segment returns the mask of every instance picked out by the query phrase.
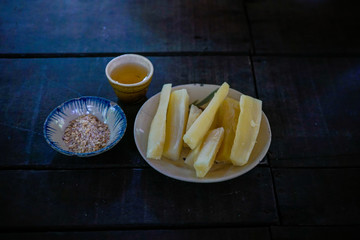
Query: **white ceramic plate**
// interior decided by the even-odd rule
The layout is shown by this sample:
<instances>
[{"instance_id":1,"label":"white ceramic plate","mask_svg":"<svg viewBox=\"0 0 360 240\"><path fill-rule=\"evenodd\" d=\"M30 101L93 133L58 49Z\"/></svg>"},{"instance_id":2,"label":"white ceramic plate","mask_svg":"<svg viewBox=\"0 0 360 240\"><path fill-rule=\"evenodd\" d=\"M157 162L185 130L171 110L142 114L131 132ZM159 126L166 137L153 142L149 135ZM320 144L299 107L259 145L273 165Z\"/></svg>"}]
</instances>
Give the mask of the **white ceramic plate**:
<instances>
[{"instance_id":1,"label":"white ceramic plate","mask_svg":"<svg viewBox=\"0 0 360 240\"><path fill-rule=\"evenodd\" d=\"M204 178L199 178L197 177L194 169L184 163L184 159L188 151L189 150L183 149L182 156L178 161L174 161L164 158L164 157L160 160L146 158L147 140L151 122L157 110L160 94L158 93L145 102L139 111L136 117L134 127L134 136L137 147L140 153L147 163L156 170L165 175L172 178L183 181L204 183L219 182L235 178L247 172L253 168L263 159L269 148L271 140L271 132L268 120L265 114L263 113L259 132L256 143L253 150L248 163L245 165L240 167L229 164L215 163L211 169ZM211 93L220 87L219 85L197 84L190 84L186 85L181 85L173 87L172 90L181 89L187 89L190 99L190 103L202 101L205 98ZM234 89L230 89L228 96L234 99L239 100L242 94Z\"/></svg>"}]
</instances>

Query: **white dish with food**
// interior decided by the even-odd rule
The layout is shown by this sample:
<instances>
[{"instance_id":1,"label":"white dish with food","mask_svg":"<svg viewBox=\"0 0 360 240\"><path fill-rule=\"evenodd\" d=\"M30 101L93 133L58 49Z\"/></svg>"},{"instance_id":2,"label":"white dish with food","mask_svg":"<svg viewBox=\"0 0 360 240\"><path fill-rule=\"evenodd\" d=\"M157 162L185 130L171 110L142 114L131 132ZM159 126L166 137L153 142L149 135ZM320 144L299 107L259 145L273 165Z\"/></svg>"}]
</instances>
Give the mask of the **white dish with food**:
<instances>
[{"instance_id":1,"label":"white dish with food","mask_svg":"<svg viewBox=\"0 0 360 240\"><path fill-rule=\"evenodd\" d=\"M219 182L232 179L244 174L256 166L265 156L269 148L271 140L271 132L269 123L266 115L262 112L262 118L258 135L256 141L256 143L252 151L248 162L242 166L235 166L229 163L215 162L211 169L203 179L196 176L195 169L184 163L184 161L190 149L186 148L183 148L180 159L176 161L170 160L164 157L159 160L147 158L146 156L149 131L151 123L158 107L160 94L158 93L145 102L137 114L134 125L134 134L135 142L140 153L147 163L156 170L165 175L172 178L183 181L192 182L204 183ZM186 89L189 95L189 102L204 105L212 98L214 92L220 87L219 85L199 84L186 84L172 87L172 91L182 89ZM242 94L234 89L229 89L228 97L239 100Z\"/></svg>"}]
</instances>

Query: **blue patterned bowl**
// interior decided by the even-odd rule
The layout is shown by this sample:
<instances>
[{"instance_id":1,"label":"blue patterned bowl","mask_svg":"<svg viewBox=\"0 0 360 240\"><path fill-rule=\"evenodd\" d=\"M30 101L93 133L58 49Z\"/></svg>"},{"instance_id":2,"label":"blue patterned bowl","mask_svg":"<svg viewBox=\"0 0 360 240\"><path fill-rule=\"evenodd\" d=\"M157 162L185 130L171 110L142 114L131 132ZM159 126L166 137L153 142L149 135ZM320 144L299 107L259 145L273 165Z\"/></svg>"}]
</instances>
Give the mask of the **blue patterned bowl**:
<instances>
[{"instance_id":1,"label":"blue patterned bowl","mask_svg":"<svg viewBox=\"0 0 360 240\"><path fill-rule=\"evenodd\" d=\"M44 136L48 144L57 151L63 154L71 156L88 157L97 155L106 151L112 148L120 141L124 134L126 129L127 123L126 117L122 109L115 103L106 99L98 97L87 96L85 97L75 98L64 103L55 108L49 115L45 121L44 126ZM64 134L64 132L70 121L84 114L91 114L97 117L101 121L108 125L110 132L110 138L107 144L107 146L97 151L84 153L71 152L62 139Z\"/></svg>"}]
</instances>

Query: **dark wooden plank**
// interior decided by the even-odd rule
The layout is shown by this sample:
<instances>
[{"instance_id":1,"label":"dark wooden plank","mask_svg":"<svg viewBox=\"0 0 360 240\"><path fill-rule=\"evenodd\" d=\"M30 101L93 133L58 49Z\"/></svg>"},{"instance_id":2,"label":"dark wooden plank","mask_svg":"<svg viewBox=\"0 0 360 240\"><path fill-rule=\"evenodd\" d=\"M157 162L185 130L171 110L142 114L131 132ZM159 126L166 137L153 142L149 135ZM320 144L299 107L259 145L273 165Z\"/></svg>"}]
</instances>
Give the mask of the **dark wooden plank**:
<instances>
[{"instance_id":1,"label":"dark wooden plank","mask_svg":"<svg viewBox=\"0 0 360 240\"><path fill-rule=\"evenodd\" d=\"M42 136L43 124L48 114L57 106L63 102L79 96L100 96L117 102L116 96L107 81L104 71L106 64L112 58L56 58L54 59L0 59L0 66L1 77L0 86L0 124L4 134L0 134L0 148L3 155L0 161L0 166L5 167L23 166L28 167L79 168L95 166L108 167L120 166L137 167L147 166L142 159L135 146L133 136L133 124L136 114L142 103L131 105L122 105L128 119L128 126L125 136L117 146L108 152L95 157L85 159L64 156L56 152L49 147ZM226 80L233 88L250 95L255 95L255 90L247 57L151 57L155 70L154 76L147 95L149 97L159 92L163 84L170 82L175 85L194 83L220 84Z\"/></svg>"},{"instance_id":2,"label":"dark wooden plank","mask_svg":"<svg viewBox=\"0 0 360 240\"><path fill-rule=\"evenodd\" d=\"M206 51L237 51L248 52L250 47L249 34L242 2L233 0L219 1L204 0L198 1L163 1L159 0L153 1L138 0L134 1L126 0L120 2L109 0L97 0L89 2L79 1L65 2L58 0L49 2L44 0L33 2L18 0L14 1L2 1L0 8L0 53L62 53L129 52Z\"/></svg>"},{"instance_id":3,"label":"dark wooden plank","mask_svg":"<svg viewBox=\"0 0 360 240\"><path fill-rule=\"evenodd\" d=\"M341 1L312 1L282 0L278 1L264 0L258 0L254 1L246 1L246 5L250 21L256 54L269 53L284 53L307 54L360 54L359 36L355 30L360 28L359 4L354 2L350 4L345 4Z\"/></svg>"},{"instance_id":4,"label":"dark wooden plank","mask_svg":"<svg viewBox=\"0 0 360 240\"><path fill-rule=\"evenodd\" d=\"M283 240L288 239L297 240L301 240L305 239L310 240L316 240L320 239L335 240L341 239L354 240L359 238L359 226L350 226L346 227L342 226L310 227L291 227L275 226L271 228L272 240Z\"/></svg>"},{"instance_id":5,"label":"dark wooden plank","mask_svg":"<svg viewBox=\"0 0 360 240\"><path fill-rule=\"evenodd\" d=\"M92 228L97 227L139 227L170 226L204 226L225 227L245 225L257 225L274 224L278 222L270 172L267 167L258 167L241 177L225 182L213 184L199 184L187 183L171 179L151 169L112 169L37 171L25 170L12 170L0 171L0 228L14 230L23 228L42 227Z\"/></svg>"},{"instance_id":6,"label":"dark wooden plank","mask_svg":"<svg viewBox=\"0 0 360 240\"><path fill-rule=\"evenodd\" d=\"M270 149L270 161L273 166L360 166L359 158L360 130L357 123L360 118L360 110L359 106L360 98L360 84L359 80L360 74L360 58L293 58L271 57L257 57L253 59L259 96L263 100L264 112L268 115L273 135L273 139Z\"/></svg>"},{"instance_id":7,"label":"dark wooden plank","mask_svg":"<svg viewBox=\"0 0 360 240\"><path fill-rule=\"evenodd\" d=\"M223 239L227 240L234 239L265 240L270 238L268 229L259 227L260 228L222 228L200 229L183 229L175 230L171 229L161 230L134 230L112 231L102 231L80 232L50 232L6 233L0 234L0 238L4 240L11 239L46 239L50 240L63 239L116 239L163 239L165 240L170 239L174 240L179 239L179 240L188 239Z\"/></svg>"},{"instance_id":8,"label":"dark wooden plank","mask_svg":"<svg viewBox=\"0 0 360 240\"><path fill-rule=\"evenodd\" d=\"M337 169L273 169L275 187L281 219L283 225L360 225L360 194L357 193L360 186L360 168L339 168Z\"/></svg>"}]
</instances>

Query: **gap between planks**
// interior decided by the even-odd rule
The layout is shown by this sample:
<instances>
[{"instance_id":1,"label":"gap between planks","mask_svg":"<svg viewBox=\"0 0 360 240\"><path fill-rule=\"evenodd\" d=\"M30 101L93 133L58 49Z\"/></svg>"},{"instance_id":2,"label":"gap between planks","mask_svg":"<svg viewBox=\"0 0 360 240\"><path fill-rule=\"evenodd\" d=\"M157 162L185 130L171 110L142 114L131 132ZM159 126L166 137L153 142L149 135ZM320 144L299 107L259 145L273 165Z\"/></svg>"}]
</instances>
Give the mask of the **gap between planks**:
<instances>
[{"instance_id":1,"label":"gap between planks","mask_svg":"<svg viewBox=\"0 0 360 240\"><path fill-rule=\"evenodd\" d=\"M289 53L258 53L254 54L250 52L224 51L208 51L207 52L205 48L204 51L194 51L172 52L132 52L131 53L138 54L149 57L182 57L180 56L188 57L211 56L215 57L218 56L233 56L256 57L283 57L312 58L360 58L360 53L347 54L327 53L310 54L308 53L299 54ZM106 52L102 53L101 52L97 53L0 53L0 59L15 59L42 58L79 58L102 57L115 57L124 54L130 53L130 52Z\"/></svg>"}]
</instances>

